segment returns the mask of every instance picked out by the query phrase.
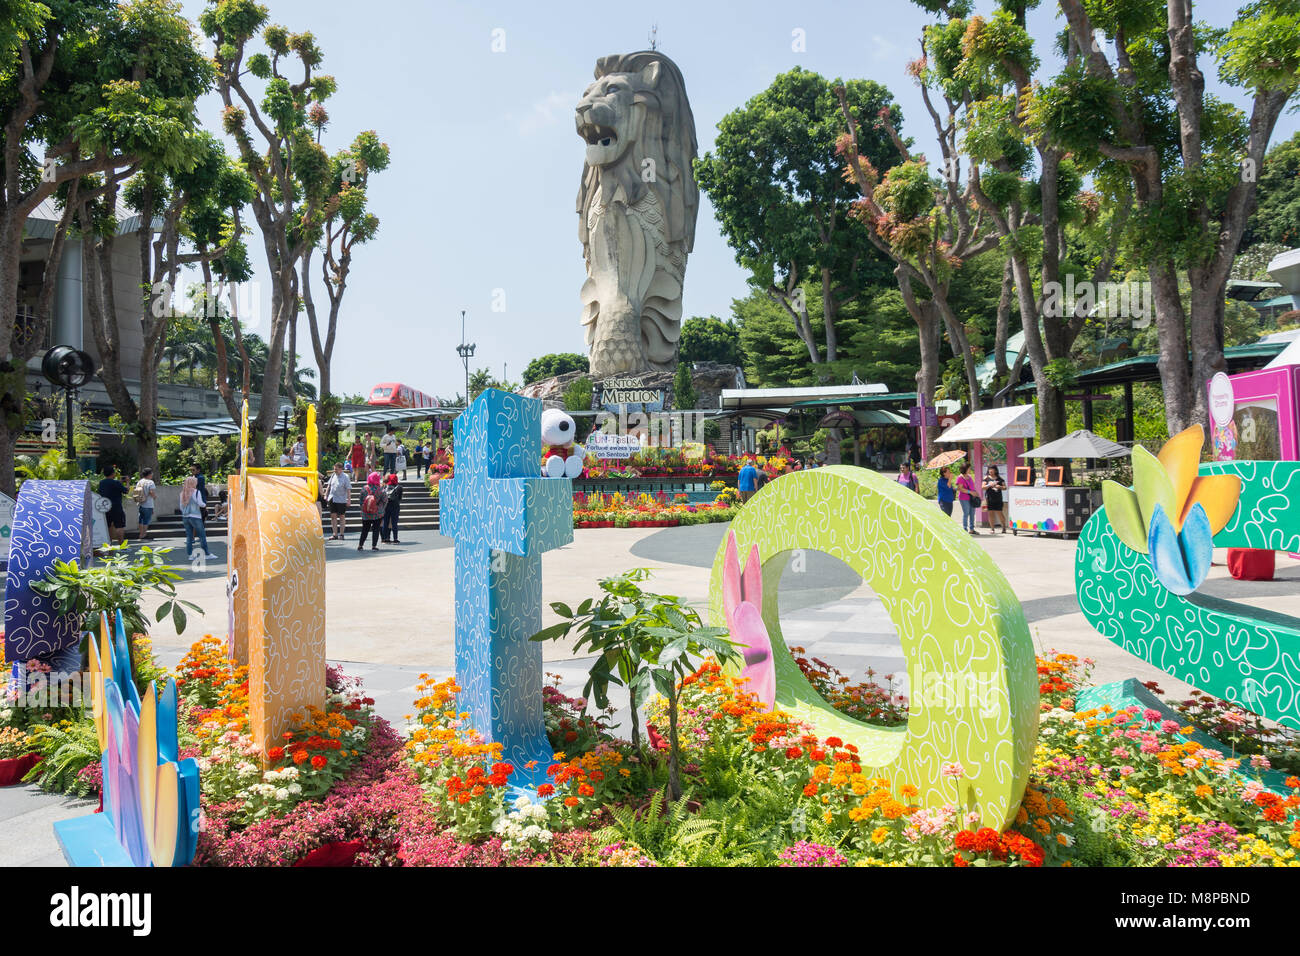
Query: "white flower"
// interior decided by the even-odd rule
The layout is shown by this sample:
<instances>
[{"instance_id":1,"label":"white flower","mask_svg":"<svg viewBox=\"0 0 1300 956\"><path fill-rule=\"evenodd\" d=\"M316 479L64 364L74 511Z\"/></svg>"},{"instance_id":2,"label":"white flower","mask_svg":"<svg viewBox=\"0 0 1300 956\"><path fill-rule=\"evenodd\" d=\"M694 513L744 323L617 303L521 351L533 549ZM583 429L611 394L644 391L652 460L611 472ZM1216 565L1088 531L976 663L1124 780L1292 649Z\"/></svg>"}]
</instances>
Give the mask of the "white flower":
<instances>
[{"instance_id":1,"label":"white flower","mask_svg":"<svg viewBox=\"0 0 1300 956\"><path fill-rule=\"evenodd\" d=\"M275 791L275 798L279 801L287 801L289 797L289 792L287 788L282 788Z\"/></svg>"}]
</instances>

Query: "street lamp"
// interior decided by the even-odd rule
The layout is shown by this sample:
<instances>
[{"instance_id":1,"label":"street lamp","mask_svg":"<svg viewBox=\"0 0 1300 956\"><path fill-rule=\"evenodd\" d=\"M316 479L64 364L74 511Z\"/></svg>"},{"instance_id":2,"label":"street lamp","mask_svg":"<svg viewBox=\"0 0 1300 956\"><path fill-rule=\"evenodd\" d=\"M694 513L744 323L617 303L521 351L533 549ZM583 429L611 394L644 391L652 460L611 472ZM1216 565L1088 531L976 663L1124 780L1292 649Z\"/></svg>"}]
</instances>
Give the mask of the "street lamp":
<instances>
[{"instance_id":1,"label":"street lamp","mask_svg":"<svg viewBox=\"0 0 1300 956\"><path fill-rule=\"evenodd\" d=\"M42 358L42 372L48 381L65 390L67 455L69 462L76 462L73 427L73 405L77 389L90 381L96 371L94 359L86 352L67 346L54 346Z\"/></svg>"},{"instance_id":2,"label":"street lamp","mask_svg":"<svg viewBox=\"0 0 1300 956\"><path fill-rule=\"evenodd\" d=\"M469 360L475 353L475 344L466 342L466 331L465 322L466 310L462 310L462 342L457 347L457 352L463 362L465 374L465 402L467 408L470 401L470 387Z\"/></svg>"}]
</instances>

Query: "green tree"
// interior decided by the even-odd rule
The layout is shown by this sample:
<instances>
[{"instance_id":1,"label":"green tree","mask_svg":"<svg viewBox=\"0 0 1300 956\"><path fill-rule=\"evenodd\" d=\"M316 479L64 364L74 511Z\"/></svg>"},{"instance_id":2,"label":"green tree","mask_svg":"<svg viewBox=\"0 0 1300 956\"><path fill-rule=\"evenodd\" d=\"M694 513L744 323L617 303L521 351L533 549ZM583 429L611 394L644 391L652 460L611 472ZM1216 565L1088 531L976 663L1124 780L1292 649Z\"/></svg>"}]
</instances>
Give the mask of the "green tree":
<instances>
[{"instance_id":1,"label":"green tree","mask_svg":"<svg viewBox=\"0 0 1300 956\"><path fill-rule=\"evenodd\" d=\"M1148 269L1159 339L1159 365L1170 434L1207 420L1207 381L1227 366L1223 357L1225 289L1256 193L1257 177L1278 118L1300 89L1300 20L1294 0L1257 0L1242 7L1229 25L1220 28L1195 20L1192 0L1139 0L1123 4L1093 4L1078 0L1057 0L1068 26L1066 42L1076 53L1053 82L1036 90L1027 112L1052 140L1100 178L1128 178L1135 197L1133 253ZM1206 91L1204 58L1217 61L1221 80L1249 100L1249 114ZM1191 291L1186 308L1180 294L1180 273Z\"/></svg>"},{"instance_id":2,"label":"green tree","mask_svg":"<svg viewBox=\"0 0 1300 956\"><path fill-rule=\"evenodd\" d=\"M586 411L591 410L594 398L594 386L592 380L584 376L573 381L566 387L562 395L562 402L567 411Z\"/></svg>"},{"instance_id":3,"label":"green tree","mask_svg":"<svg viewBox=\"0 0 1300 956\"><path fill-rule=\"evenodd\" d=\"M552 353L534 358L527 366L523 374L523 384L527 385L550 378L576 371L587 372L589 368L588 357L577 353Z\"/></svg>"},{"instance_id":4,"label":"green tree","mask_svg":"<svg viewBox=\"0 0 1300 956\"><path fill-rule=\"evenodd\" d=\"M678 365L674 376L673 387L674 405L677 409L684 410L697 408L698 396L694 387L691 372L691 366L689 362L681 361Z\"/></svg>"},{"instance_id":5,"label":"green tree","mask_svg":"<svg viewBox=\"0 0 1300 956\"><path fill-rule=\"evenodd\" d=\"M1242 235L1242 251L1262 242L1272 242L1291 249L1300 246L1300 133L1296 133L1288 140L1278 144L1267 153L1259 174L1256 195L1256 207Z\"/></svg>"},{"instance_id":6,"label":"green tree","mask_svg":"<svg viewBox=\"0 0 1300 956\"><path fill-rule=\"evenodd\" d=\"M739 330L733 322L721 319L715 316L703 317L690 317L682 323L679 344L679 355L682 362L711 362L737 366L742 365Z\"/></svg>"},{"instance_id":7,"label":"green tree","mask_svg":"<svg viewBox=\"0 0 1300 956\"><path fill-rule=\"evenodd\" d=\"M297 324L300 291L298 265L322 225L334 182L335 164L312 135L308 110L322 105L337 89L334 77L318 72L323 56L311 32L292 34L282 26L268 23L268 8L251 0L209 0L198 22L216 46L217 90L223 104L223 130L233 141L255 187L250 206L263 238L271 284L271 317L267 359L260 402L251 437L254 462L263 464L265 438L274 428L285 378L295 385L296 336L287 335ZM268 52L251 52L248 47L260 33Z\"/></svg>"},{"instance_id":8,"label":"green tree","mask_svg":"<svg viewBox=\"0 0 1300 956\"><path fill-rule=\"evenodd\" d=\"M836 96L831 84L824 77L797 67L776 77L770 87L719 121L715 149L696 161L695 170L699 185L709 196L725 238L735 252L737 262L752 274L752 283L785 309L814 364L838 359L837 315L841 306L887 274L881 257L872 249L866 229L848 216L858 192L844 177L835 152L841 128ZM862 117L885 113L901 124L901 114L888 90L873 81L855 80L844 84L846 100ZM898 162L897 147L883 131L873 127L864 130L859 150L880 169ZM807 281L818 284L821 294L821 329L815 332L803 290Z\"/></svg>"},{"instance_id":9,"label":"green tree","mask_svg":"<svg viewBox=\"0 0 1300 956\"><path fill-rule=\"evenodd\" d=\"M962 130L961 149L970 163L969 195L999 238L1018 301L1026 353L1035 378L1041 439L1047 442L1065 434L1065 403L1060 376L1048 371L1069 361L1071 346L1089 317L1092 306L1081 300L1063 301L1064 277L1083 272L1091 289L1108 280L1132 203L1126 188L1106 195L1108 213L1102 216L1099 196L1082 191L1083 177L1075 162L1051 137L1026 122L1022 108L1038 87L1034 78L1039 62L1032 38L1025 27L1027 0L1005 0L991 17L974 16L956 6L946 8L944 18L924 31L925 60L914 71L943 96L954 126ZM1071 258L1071 233L1091 227L1103 248L1090 263L1080 263ZM968 367L968 389L976 388ZM1077 60L1077 50L1070 48L1067 56ZM920 0L920 5L931 10L934 5Z\"/></svg>"},{"instance_id":10,"label":"green tree","mask_svg":"<svg viewBox=\"0 0 1300 956\"><path fill-rule=\"evenodd\" d=\"M351 146L333 157L334 173L330 198L326 201L323 225L317 226L317 241L308 245L303 252L300 273L302 299L308 319L313 351L320 374L320 396L328 399L331 394L331 365L339 315L350 272L354 247L372 240L379 229L379 218L369 211L367 193L371 173L384 171L390 163L389 149L372 130L358 134ZM318 247L321 253L321 279L327 294L329 307L323 336L312 292L312 258ZM329 120L323 105L314 103L308 117L317 130L317 139ZM319 435L322 442L328 440L323 430Z\"/></svg>"},{"instance_id":11,"label":"green tree","mask_svg":"<svg viewBox=\"0 0 1300 956\"><path fill-rule=\"evenodd\" d=\"M43 345L51 314L58 271L69 230L86 199L94 201L147 163L183 165L195 125L193 90L202 88L207 67L188 42L178 42L185 27L177 4L164 0L115 3L108 0L62 0L56 3L16 0L0 9L0 123L4 130L0 159L0 372L6 388L0 406L9 411L0 425L0 491L13 492L13 443L22 431L23 375L14 373ZM34 311L19 324L19 266L28 218L40 203L55 197L64 209L47 249L41 285Z\"/></svg>"}]
</instances>

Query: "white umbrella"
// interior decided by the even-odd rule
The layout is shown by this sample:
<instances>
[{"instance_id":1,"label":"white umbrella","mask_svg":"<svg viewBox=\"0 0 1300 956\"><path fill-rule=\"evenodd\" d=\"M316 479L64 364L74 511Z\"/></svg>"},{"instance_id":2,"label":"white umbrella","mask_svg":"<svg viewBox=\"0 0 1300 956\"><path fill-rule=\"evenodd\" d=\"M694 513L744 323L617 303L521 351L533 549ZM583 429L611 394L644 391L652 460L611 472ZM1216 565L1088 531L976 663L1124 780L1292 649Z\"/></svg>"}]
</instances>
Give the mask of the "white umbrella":
<instances>
[{"instance_id":1,"label":"white umbrella","mask_svg":"<svg viewBox=\"0 0 1300 956\"><path fill-rule=\"evenodd\" d=\"M1068 459L1078 458L1087 459L1103 459L1121 457L1131 454L1130 449L1095 434L1087 430L1077 430L1059 439L1022 454L1022 458Z\"/></svg>"}]
</instances>

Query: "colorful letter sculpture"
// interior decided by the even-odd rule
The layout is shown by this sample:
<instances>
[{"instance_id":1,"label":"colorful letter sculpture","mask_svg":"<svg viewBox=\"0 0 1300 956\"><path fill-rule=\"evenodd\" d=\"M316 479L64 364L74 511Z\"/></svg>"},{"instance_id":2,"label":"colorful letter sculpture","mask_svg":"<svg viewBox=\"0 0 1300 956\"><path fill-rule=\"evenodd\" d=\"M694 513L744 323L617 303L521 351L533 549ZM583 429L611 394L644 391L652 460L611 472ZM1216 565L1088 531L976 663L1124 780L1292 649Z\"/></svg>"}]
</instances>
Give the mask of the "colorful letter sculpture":
<instances>
[{"instance_id":1,"label":"colorful letter sculpture","mask_svg":"<svg viewBox=\"0 0 1300 956\"><path fill-rule=\"evenodd\" d=\"M229 479L229 573L239 584L233 590L233 632L230 639L235 661L249 666L250 733L265 748L290 727L290 715L308 706L324 707L326 658L325 551L321 520L317 506L318 478L315 466L316 433L314 407L309 409L307 436L310 460L307 468L256 469L247 466L247 407L245 403L240 474Z\"/></svg>"},{"instance_id":2,"label":"colorful letter sculpture","mask_svg":"<svg viewBox=\"0 0 1300 956\"><path fill-rule=\"evenodd\" d=\"M106 616L101 616L100 640L90 640L90 671L93 715L101 752L103 813L56 822L54 828L70 865L183 866L193 861L199 828L199 768L194 758L178 759L177 692L175 682L169 677L160 695L151 681L142 699L132 680L127 638L119 611L111 632Z\"/></svg>"},{"instance_id":3,"label":"colorful letter sculpture","mask_svg":"<svg viewBox=\"0 0 1300 956\"><path fill-rule=\"evenodd\" d=\"M1010 585L990 557L930 503L872 470L834 466L785 475L764 487L742 510L714 561L710 585L712 622L732 627L731 639L746 644L746 666L756 668L764 651L745 635L759 633L758 622L747 619L739 631L727 613L739 575L742 591L730 617L751 616L744 608L757 598L761 603L761 623L775 669L775 707L813 723L819 734L837 736L858 746L861 765L889 777L893 786L915 785L922 806L953 804L978 811L983 825L1001 829L1013 819L1027 781L1037 734L1038 692L1034 652L1023 611ZM881 729L837 713L809 684L789 654L780 630L778 587L790 553L800 549L821 551L842 560L873 588L897 629L908 670L912 710L906 727ZM751 555L739 572L739 554ZM761 566L761 587L753 580Z\"/></svg>"},{"instance_id":4,"label":"colorful letter sculpture","mask_svg":"<svg viewBox=\"0 0 1300 956\"><path fill-rule=\"evenodd\" d=\"M1086 619L1104 637L1165 672L1205 692L1240 704L1250 711L1289 727L1300 727L1300 619L1193 593L1205 578L1213 547L1300 551L1300 461L1224 461L1198 464L1202 434L1199 425L1171 439L1156 459L1135 450L1134 490L1106 486L1105 506L1093 515L1078 538L1075 567L1078 602Z\"/></svg>"},{"instance_id":5,"label":"colorful letter sculpture","mask_svg":"<svg viewBox=\"0 0 1300 956\"><path fill-rule=\"evenodd\" d=\"M58 613L54 600L34 592L29 585L45 578L56 560L77 562L84 568L91 557L92 523L91 494L88 482L27 480L22 486L15 509L9 551L4 607L5 657L11 661L24 661L80 643L81 621Z\"/></svg>"},{"instance_id":6,"label":"colorful letter sculpture","mask_svg":"<svg viewBox=\"0 0 1300 956\"><path fill-rule=\"evenodd\" d=\"M551 755L542 716L542 648L529 640L541 627L543 552L572 542L572 484L570 479L539 477L541 402L492 389L482 392L455 422L457 452L455 477L440 483L441 532L455 540L456 673L463 703L474 727L490 741L502 744L504 760L515 766L514 783L541 783Z\"/></svg>"}]
</instances>

